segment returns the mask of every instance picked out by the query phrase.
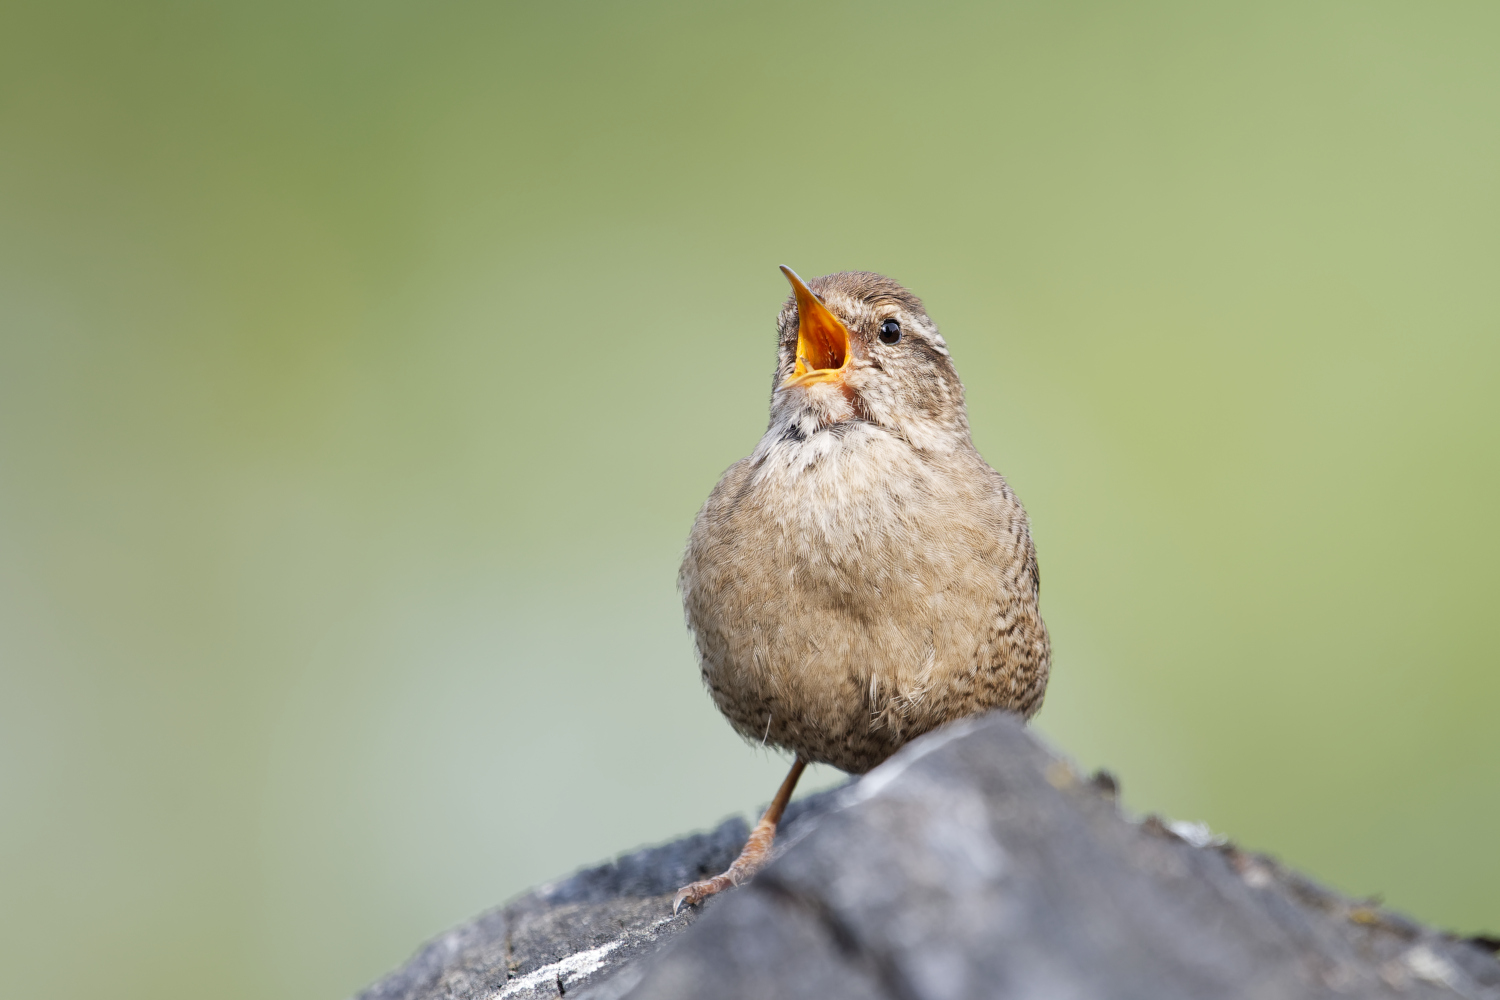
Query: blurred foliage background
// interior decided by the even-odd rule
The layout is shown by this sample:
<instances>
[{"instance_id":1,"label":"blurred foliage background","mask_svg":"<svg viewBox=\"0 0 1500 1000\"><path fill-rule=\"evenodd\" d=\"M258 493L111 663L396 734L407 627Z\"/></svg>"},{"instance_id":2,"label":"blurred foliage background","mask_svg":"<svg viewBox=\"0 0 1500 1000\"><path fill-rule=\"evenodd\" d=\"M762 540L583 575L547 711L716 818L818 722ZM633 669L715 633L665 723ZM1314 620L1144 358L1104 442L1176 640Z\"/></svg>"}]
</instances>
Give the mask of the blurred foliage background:
<instances>
[{"instance_id":1,"label":"blurred foliage background","mask_svg":"<svg viewBox=\"0 0 1500 1000\"><path fill-rule=\"evenodd\" d=\"M1490 4L669 4L9 2L0 8L0 960L10 996L219 997L340 998L402 961L421 940L537 881L763 804L784 762L738 742L701 692L674 589L675 565L697 505L763 431L784 262L809 275L853 267L889 272L924 296L966 379L977 446L1014 484L1034 517L1057 663L1040 730L1084 765L1116 769L1131 808L1199 820L1337 886L1456 930L1500 928L1500 728L1495 724L1500 396L1500 9Z\"/></svg>"}]
</instances>

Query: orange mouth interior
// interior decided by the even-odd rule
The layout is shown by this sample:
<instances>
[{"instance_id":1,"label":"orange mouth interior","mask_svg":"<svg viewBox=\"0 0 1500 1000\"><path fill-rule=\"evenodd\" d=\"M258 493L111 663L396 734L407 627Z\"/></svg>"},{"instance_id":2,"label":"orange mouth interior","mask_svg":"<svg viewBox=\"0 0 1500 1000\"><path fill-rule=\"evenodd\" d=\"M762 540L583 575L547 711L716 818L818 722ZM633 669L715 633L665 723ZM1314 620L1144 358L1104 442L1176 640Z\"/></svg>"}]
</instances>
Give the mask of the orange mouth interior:
<instances>
[{"instance_id":1,"label":"orange mouth interior","mask_svg":"<svg viewBox=\"0 0 1500 1000\"><path fill-rule=\"evenodd\" d=\"M802 385L839 379L850 362L850 335L845 325L820 302L798 275L788 267L782 266L782 270L793 288L799 316L797 355L793 372L782 385Z\"/></svg>"}]
</instances>

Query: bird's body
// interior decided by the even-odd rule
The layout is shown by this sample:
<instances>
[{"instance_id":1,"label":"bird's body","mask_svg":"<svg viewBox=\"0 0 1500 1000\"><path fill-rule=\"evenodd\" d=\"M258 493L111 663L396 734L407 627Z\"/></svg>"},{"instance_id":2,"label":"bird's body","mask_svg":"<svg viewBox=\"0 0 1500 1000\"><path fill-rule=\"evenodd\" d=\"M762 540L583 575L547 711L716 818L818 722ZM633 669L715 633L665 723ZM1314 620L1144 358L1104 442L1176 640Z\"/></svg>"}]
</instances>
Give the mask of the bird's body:
<instances>
[{"instance_id":1,"label":"bird's body","mask_svg":"<svg viewBox=\"0 0 1500 1000\"><path fill-rule=\"evenodd\" d=\"M697 517L678 579L704 680L720 710L746 739L792 750L799 762L778 800L784 804L803 762L824 762L853 773L868 771L911 739L948 721L998 707L1030 717L1040 706L1049 674L1050 645L1038 608L1039 575L1027 517L1017 497L972 446L960 383L942 337L916 297L891 279L861 271L831 275L805 285L786 268L795 292L781 312L770 426L753 454L728 469ZM695 901L755 870L756 859L742 870L684 889L679 898ZM767 850L779 810L773 804L764 841Z\"/></svg>"},{"instance_id":2,"label":"bird's body","mask_svg":"<svg viewBox=\"0 0 1500 1000\"><path fill-rule=\"evenodd\" d=\"M704 506L692 533L680 579L705 681L718 707L741 734L856 774L871 769L910 739L952 719L1000 706L1029 716L1039 706L1047 677L1047 636L1036 608L1034 555L1024 511L1002 479L969 446L930 454L867 422L841 422L805 438L772 438L727 472Z\"/></svg>"}]
</instances>

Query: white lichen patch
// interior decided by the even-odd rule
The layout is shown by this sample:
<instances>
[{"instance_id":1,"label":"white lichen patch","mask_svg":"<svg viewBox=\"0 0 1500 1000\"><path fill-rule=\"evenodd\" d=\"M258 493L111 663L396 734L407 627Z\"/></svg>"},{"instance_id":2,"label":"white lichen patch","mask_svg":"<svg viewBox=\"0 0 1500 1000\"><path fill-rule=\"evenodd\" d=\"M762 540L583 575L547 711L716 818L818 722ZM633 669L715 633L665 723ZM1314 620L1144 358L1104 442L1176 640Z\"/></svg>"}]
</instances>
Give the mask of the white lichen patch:
<instances>
[{"instance_id":1,"label":"white lichen patch","mask_svg":"<svg viewBox=\"0 0 1500 1000\"><path fill-rule=\"evenodd\" d=\"M1224 845L1228 842L1226 837L1214 833L1206 823L1193 821L1170 821L1165 824L1172 833L1192 846L1198 848Z\"/></svg>"},{"instance_id":2,"label":"white lichen patch","mask_svg":"<svg viewBox=\"0 0 1500 1000\"><path fill-rule=\"evenodd\" d=\"M561 960L509 981L491 1000L499 1000L559 982L570 985L590 975L603 966L606 957L624 942L617 940L596 948L576 953Z\"/></svg>"},{"instance_id":3,"label":"white lichen patch","mask_svg":"<svg viewBox=\"0 0 1500 1000\"><path fill-rule=\"evenodd\" d=\"M1417 978L1425 981L1452 988L1457 987L1463 976L1452 963L1425 944L1420 944L1408 950L1403 957L1408 970Z\"/></svg>"},{"instance_id":4,"label":"white lichen patch","mask_svg":"<svg viewBox=\"0 0 1500 1000\"><path fill-rule=\"evenodd\" d=\"M1272 885L1275 878L1269 869L1261 865L1252 863L1246 866L1242 873L1242 878L1246 885L1254 889L1262 889Z\"/></svg>"}]
</instances>

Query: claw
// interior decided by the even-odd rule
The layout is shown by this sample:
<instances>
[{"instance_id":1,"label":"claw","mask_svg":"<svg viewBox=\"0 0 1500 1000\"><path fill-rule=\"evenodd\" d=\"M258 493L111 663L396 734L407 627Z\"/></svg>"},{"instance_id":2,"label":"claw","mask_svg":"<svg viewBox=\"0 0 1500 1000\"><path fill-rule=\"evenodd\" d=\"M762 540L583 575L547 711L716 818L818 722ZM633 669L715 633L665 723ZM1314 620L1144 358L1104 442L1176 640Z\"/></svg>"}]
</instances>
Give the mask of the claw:
<instances>
[{"instance_id":1,"label":"claw","mask_svg":"<svg viewBox=\"0 0 1500 1000\"><path fill-rule=\"evenodd\" d=\"M695 906L710 896L740 884L732 870L708 880L695 882L681 888L674 897L672 911L674 916L685 902L689 906Z\"/></svg>"}]
</instances>

